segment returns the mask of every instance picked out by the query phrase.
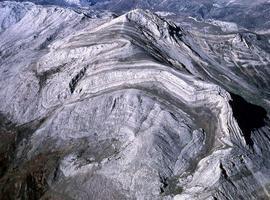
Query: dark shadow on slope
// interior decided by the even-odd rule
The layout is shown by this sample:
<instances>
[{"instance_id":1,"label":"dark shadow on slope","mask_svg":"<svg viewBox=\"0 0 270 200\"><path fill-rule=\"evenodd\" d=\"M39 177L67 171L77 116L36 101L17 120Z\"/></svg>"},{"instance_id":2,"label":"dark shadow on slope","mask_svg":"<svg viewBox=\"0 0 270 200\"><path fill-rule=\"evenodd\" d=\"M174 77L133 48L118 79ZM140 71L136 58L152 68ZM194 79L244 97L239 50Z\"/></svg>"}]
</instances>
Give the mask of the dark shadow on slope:
<instances>
[{"instance_id":1,"label":"dark shadow on slope","mask_svg":"<svg viewBox=\"0 0 270 200\"><path fill-rule=\"evenodd\" d=\"M252 130L260 128L264 126L265 124L265 120L267 117L267 113L265 109L259 106L248 103L245 99L238 95L231 93L232 101L230 101L230 104L232 108L234 117L235 117L238 123L238 124L242 131L245 139L248 145L252 146L253 144L251 137Z\"/></svg>"}]
</instances>

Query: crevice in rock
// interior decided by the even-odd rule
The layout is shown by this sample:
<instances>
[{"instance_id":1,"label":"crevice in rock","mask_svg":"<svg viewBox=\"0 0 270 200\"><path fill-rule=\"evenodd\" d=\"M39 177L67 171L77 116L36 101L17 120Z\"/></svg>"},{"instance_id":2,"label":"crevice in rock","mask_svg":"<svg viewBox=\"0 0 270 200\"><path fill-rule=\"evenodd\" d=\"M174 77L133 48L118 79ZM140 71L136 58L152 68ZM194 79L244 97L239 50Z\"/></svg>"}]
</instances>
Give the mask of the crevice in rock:
<instances>
[{"instance_id":1,"label":"crevice in rock","mask_svg":"<svg viewBox=\"0 0 270 200\"><path fill-rule=\"evenodd\" d=\"M221 162L220 165L221 172L226 180L227 178L228 180L228 175Z\"/></svg>"},{"instance_id":2,"label":"crevice in rock","mask_svg":"<svg viewBox=\"0 0 270 200\"><path fill-rule=\"evenodd\" d=\"M58 30L56 31L50 35L45 38L43 42L39 45L39 50L42 50L46 48L55 40L58 35L59 30L58 32Z\"/></svg>"},{"instance_id":3,"label":"crevice in rock","mask_svg":"<svg viewBox=\"0 0 270 200\"><path fill-rule=\"evenodd\" d=\"M116 103L116 99L114 99L113 102L111 110L111 112L115 109Z\"/></svg>"},{"instance_id":4,"label":"crevice in rock","mask_svg":"<svg viewBox=\"0 0 270 200\"><path fill-rule=\"evenodd\" d=\"M264 126L265 126L265 120L267 117L267 113L265 109L259 106L248 103L245 99L238 95L231 93L230 94L232 98L233 99L229 102L232 108L233 112L233 114L238 123L238 124L241 129L246 142L248 145L253 146L253 142L251 138L252 130L260 128Z\"/></svg>"},{"instance_id":5,"label":"crevice in rock","mask_svg":"<svg viewBox=\"0 0 270 200\"><path fill-rule=\"evenodd\" d=\"M59 73L60 71L61 73L61 69L65 67L68 64L66 63L63 64L58 66L59 67L53 68L51 69L41 73L38 73L36 70L35 73L39 81L40 90L46 85L46 81L55 74Z\"/></svg>"},{"instance_id":6,"label":"crevice in rock","mask_svg":"<svg viewBox=\"0 0 270 200\"><path fill-rule=\"evenodd\" d=\"M160 174L160 178L159 176L160 180L161 184L162 182L162 186L160 188L160 192L162 195L165 191L168 185L167 178L166 177L162 177Z\"/></svg>"},{"instance_id":7,"label":"crevice in rock","mask_svg":"<svg viewBox=\"0 0 270 200\"><path fill-rule=\"evenodd\" d=\"M183 30L178 26L171 26L171 24L168 28L169 33L172 37L176 37L175 36L180 39L183 35Z\"/></svg>"},{"instance_id":8,"label":"crevice in rock","mask_svg":"<svg viewBox=\"0 0 270 200\"><path fill-rule=\"evenodd\" d=\"M174 195L181 194L183 192L183 188L178 185L178 183L179 177L165 177L159 174L160 181L162 185L160 187L160 194L165 196L168 195Z\"/></svg>"},{"instance_id":9,"label":"crevice in rock","mask_svg":"<svg viewBox=\"0 0 270 200\"><path fill-rule=\"evenodd\" d=\"M79 73L75 75L77 76L73 77L69 84L69 86L71 94L73 93L75 89L77 84L84 75L86 71L86 67L83 67L83 69L81 69Z\"/></svg>"}]
</instances>

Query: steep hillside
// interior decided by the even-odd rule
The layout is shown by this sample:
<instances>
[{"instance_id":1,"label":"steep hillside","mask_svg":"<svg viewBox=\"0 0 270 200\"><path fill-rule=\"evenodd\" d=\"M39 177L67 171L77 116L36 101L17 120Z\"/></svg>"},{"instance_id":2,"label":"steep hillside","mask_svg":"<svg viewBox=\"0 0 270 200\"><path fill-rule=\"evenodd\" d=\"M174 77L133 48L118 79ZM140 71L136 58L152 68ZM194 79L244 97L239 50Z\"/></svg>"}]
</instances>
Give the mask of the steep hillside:
<instances>
[{"instance_id":1,"label":"steep hillside","mask_svg":"<svg viewBox=\"0 0 270 200\"><path fill-rule=\"evenodd\" d=\"M0 95L1 131L0 152L1 156L0 181L0 199L179 199L269 199L270 169L269 76L270 57L268 36L249 32L222 34L203 34L186 30L148 11L137 9L118 16L106 13L101 17L80 11L52 6L38 6L30 3L0 2Z\"/></svg>"}]
</instances>

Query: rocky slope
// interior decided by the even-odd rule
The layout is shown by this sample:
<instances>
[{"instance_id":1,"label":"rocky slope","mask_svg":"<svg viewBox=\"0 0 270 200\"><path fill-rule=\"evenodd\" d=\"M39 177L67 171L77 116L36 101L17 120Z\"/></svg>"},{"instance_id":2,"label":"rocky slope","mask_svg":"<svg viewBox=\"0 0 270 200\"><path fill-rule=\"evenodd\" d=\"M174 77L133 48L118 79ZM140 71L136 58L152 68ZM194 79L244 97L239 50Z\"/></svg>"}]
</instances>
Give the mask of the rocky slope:
<instances>
[{"instance_id":1,"label":"rocky slope","mask_svg":"<svg viewBox=\"0 0 270 200\"><path fill-rule=\"evenodd\" d=\"M201 20L219 20L229 22L233 22L245 28L256 30L266 30L270 28L270 22L269 24L270 14L269 10L270 6L270 0L255 0L257 1L249 0L187 0L139 0L134 1L120 0L30 0L30 1L38 4L67 6L74 7L85 7L93 9L113 11L119 13L123 13L135 8L148 9L154 12L158 11L170 13L175 20L183 22L187 16L191 16ZM25 0L15 0L18 1L27 1Z\"/></svg>"},{"instance_id":2,"label":"rocky slope","mask_svg":"<svg viewBox=\"0 0 270 200\"><path fill-rule=\"evenodd\" d=\"M268 199L270 187L269 90L269 36L250 32L234 33L219 35L188 31L151 13L138 9L117 17L109 13L99 17L68 9L51 6L39 6L29 3L3 2L0 6L0 83L1 140L0 199Z\"/></svg>"}]
</instances>

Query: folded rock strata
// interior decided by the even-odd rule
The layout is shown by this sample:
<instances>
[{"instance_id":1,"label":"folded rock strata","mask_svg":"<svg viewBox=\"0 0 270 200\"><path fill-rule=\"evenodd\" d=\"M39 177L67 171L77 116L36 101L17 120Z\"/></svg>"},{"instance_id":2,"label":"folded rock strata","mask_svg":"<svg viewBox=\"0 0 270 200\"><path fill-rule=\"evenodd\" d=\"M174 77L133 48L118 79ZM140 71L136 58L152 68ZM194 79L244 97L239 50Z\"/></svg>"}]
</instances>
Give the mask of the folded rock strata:
<instances>
[{"instance_id":1,"label":"folded rock strata","mask_svg":"<svg viewBox=\"0 0 270 200\"><path fill-rule=\"evenodd\" d=\"M85 15L72 10L51 6L39 6L29 3L3 2L0 6L0 67L1 78L0 91L1 135L4 139L1 143L1 162L6 164L1 167L0 196L10 199L206 199L269 199L270 175L269 150L269 66L270 62L269 49L258 37L265 38L254 33L240 33L225 35L203 35L185 30L149 12L141 10L134 10L116 18L110 14L98 18Z\"/></svg>"}]
</instances>

